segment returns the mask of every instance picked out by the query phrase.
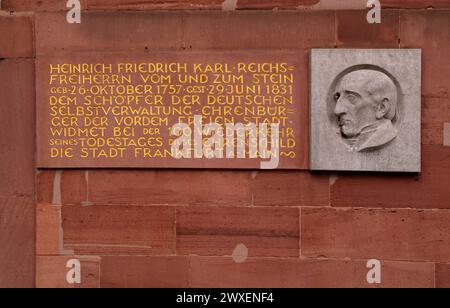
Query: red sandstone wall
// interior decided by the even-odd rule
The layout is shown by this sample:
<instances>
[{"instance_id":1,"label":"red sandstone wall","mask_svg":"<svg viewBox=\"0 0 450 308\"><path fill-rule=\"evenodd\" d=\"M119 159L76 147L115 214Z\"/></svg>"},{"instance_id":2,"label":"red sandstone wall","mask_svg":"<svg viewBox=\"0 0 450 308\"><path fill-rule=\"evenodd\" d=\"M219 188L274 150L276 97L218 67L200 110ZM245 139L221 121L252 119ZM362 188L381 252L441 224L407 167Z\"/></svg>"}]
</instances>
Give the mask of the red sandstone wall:
<instances>
[{"instance_id":1,"label":"red sandstone wall","mask_svg":"<svg viewBox=\"0 0 450 308\"><path fill-rule=\"evenodd\" d=\"M236 7L243 12L222 12L223 1L181 1L84 0L84 12L81 25L70 25L65 22L63 0L1 0L3 11L0 16L0 141L0 286L66 287L66 261L75 256L82 261L84 287L366 287L366 260L375 258L383 261L383 287L450 287L450 146L443 127L450 120L450 0L381 1L387 9L382 12L382 25L369 25L365 20L365 12L349 10L306 10L332 5L331 1L306 0L266 1L239 0ZM314 47L423 48L423 107L422 114L423 171L422 175L315 173L295 171L84 170L34 170L34 60L36 56L69 51L199 50L249 49L258 50L291 49L304 57L306 79L308 71L308 50ZM119 12L119 10L149 10L147 13ZM242 257L244 244L248 249L248 258ZM348 8L354 8L357 1L348 1ZM36 248L34 235L36 207ZM156 9L175 10L162 13ZM38 256L34 267L34 250ZM211 8L214 12L198 11ZM186 13L175 9L190 9Z\"/></svg>"}]
</instances>

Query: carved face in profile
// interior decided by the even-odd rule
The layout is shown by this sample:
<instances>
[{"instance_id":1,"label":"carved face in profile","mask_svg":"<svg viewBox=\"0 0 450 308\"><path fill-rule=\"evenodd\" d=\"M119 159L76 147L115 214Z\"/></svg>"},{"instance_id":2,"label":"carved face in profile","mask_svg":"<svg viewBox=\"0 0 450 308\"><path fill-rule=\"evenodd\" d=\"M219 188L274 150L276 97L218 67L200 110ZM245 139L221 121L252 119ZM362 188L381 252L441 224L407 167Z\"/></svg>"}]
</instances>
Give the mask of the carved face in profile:
<instances>
[{"instance_id":1,"label":"carved face in profile","mask_svg":"<svg viewBox=\"0 0 450 308\"><path fill-rule=\"evenodd\" d=\"M388 121L392 128L392 120L396 117L397 99L397 88L393 81L385 74L378 71L366 69L362 69L345 74L337 83L334 95L335 106L334 111L341 134L344 139L356 139L363 135L367 138L369 133L373 133L382 125L386 126ZM390 135L394 134L391 131Z\"/></svg>"}]
</instances>

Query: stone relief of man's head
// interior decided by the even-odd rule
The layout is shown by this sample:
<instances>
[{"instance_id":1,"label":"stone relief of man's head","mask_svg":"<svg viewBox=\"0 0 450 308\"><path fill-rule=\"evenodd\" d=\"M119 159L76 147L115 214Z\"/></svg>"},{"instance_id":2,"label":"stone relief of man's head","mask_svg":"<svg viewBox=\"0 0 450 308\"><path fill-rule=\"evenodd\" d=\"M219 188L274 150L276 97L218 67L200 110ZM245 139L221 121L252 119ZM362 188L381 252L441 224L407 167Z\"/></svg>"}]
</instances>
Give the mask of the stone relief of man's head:
<instances>
[{"instance_id":1,"label":"stone relief of man's head","mask_svg":"<svg viewBox=\"0 0 450 308\"><path fill-rule=\"evenodd\" d=\"M397 111L398 91L396 86L392 79L384 73L379 71L367 69L362 69L345 74L338 82L334 94L335 107L334 111L341 134L344 139L355 140L363 136L365 142L381 127L388 133L384 138L379 130L376 140L369 141L371 147L382 145L394 139L396 135L396 132L392 125L392 121L397 117ZM364 146L360 141L360 146L355 150L361 150L370 146Z\"/></svg>"}]
</instances>

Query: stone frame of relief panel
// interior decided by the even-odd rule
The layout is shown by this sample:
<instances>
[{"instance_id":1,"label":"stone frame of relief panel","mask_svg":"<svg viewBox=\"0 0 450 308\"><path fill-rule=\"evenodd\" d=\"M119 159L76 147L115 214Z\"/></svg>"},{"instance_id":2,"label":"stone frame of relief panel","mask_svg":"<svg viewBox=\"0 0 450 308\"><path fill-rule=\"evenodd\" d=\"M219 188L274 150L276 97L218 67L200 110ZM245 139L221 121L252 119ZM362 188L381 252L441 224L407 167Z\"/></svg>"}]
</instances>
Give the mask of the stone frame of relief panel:
<instances>
[{"instance_id":1,"label":"stone frame of relief panel","mask_svg":"<svg viewBox=\"0 0 450 308\"><path fill-rule=\"evenodd\" d=\"M313 49L311 53L310 142L310 160L311 170L320 171L363 171L386 172L406 172L417 173L421 172L421 59L421 49Z\"/></svg>"}]
</instances>

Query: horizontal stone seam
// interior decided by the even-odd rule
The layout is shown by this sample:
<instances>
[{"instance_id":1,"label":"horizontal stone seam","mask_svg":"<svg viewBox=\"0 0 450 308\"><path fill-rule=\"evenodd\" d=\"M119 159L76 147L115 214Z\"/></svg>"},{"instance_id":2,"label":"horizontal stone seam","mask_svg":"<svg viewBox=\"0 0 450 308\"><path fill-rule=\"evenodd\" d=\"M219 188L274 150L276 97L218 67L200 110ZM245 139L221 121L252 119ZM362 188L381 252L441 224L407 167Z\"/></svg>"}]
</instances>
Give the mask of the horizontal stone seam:
<instances>
[{"instance_id":1,"label":"horizontal stone seam","mask_svg":"<svg viewBox=\"0 0 450 308\"><path fill-rule=\"evenodd\" d=\"M310 206L299 206L302 208L307 208L311 209L318 208L330 209L346 211L350 210L365 211L382 211L382 210L394 213L402 211L415 211L420 213L423 212L449 212L450 214L450 208L424 208L402 207L342 207L334 206L330 207Z\"/></svg>"},{"instance_id":2,"label":"horizontal stone seam","mask_svg":"<svg viewBox=\"0 0 450 308\"><path fill-rule=\"evenodd\" d=\"M14 195L16 194L7 195L9 194L4 195L0 195L0 198L9 199L29 199L34 202L35 198L35 194L34 192L30 194L20 194Z\"/></svg>"},{"instance_id":3,"label":"horizontal stone seam","mask_svg":"<svg viewBox=\"0 0 450 308\"><path fill-rule=\"evenodd\" d=\"M259 261L263 260L272 261L329 261L352 262L366 262L370 259L358 258L343 258L323 257L325 258L317 257L307 257L302 256L298 257L248 257L245 261ZM415 260L387 259L379 259L379 261L384 262L400 263L421 264L435 265L436 264L447 264L444 262L438 262L426 260L420 261ZM210 258L214 259L227 258L232 258L232 255L217 256L199 255L180 255L180 257L201 258Z\"/></svg>"},{"instance_id":4,"label":"horizontal stone seam","mask_svg":"<svg viewBox=\"0 0 450 308\"><path fill-rule=\"evenodd\" d=\"M435 259L434 260L416 259L404 259L400 258L396 259L390 259L392 258L386 259L380 258L379 261L386 262L400 262L418 264L446 264L446 262L450 262L450 260L446 261L439 260L439 261ZM308 260L328 260L333 261L331 260L338 261L364 261L366 262L370 259L366 259L359 257L360 258L351 259L353 258L343 257L339 258L330 256L316 256L312 255L312 256L303 255L299 258L301 259Z\"/></svg>"},{"instance_id":5,"label":"horizontal stone seam","mask_svg":"<svg viewBox=\"0 0 450 308\"><path fill-rule=\"evenodd\" d=\"M173 8L174 9L166 8L145 8L139 9L131 7L127 8L118 8L113 6L110 8L100 8L96 9L95 7L87 8L82 8L82 12L102 12L106 13L117 12L184 12L188 13L191 12L206 12L210 11L215 12L222 12L226 14L244 12L267 12L272 11L273 13L282 12L307 12L356 11L367 11L364 9L354 8L332 9L316 9L308 7L304 8L286 8L280 7L258 8L239 8L234 11L225 11L220 7L205 7L197 8L199 7ZM28 16L41 13L50 13L67 12L67 9L57 9L21 10L7 9L5 8L0 11L0 16ZM450 6L448 7L437 7L439 8L431 7L411 8L405 7L388 7L382 8L382 11L450 11Z\"/></svg>"},{"instance_id":6,"label":"horizontal stone seam","mask_svg":"<svg viewBox=\"0 0 450 308\"><path fill-rule=\"evenodd\" d=\"M0 12L0 17L14 18L15 17L33 17L35 11L12 11L1 9Z\"/></svg>"},{"instance_id":7,"label":"horizontal stone seam","mask_svg":"<svg viewBox=\"0 0 450 308\"><path fill-rule=\"evenodd\" d=\"M36 60L36 56L32 56L26 57L20 56L16 57L12 56L0 56L0 64L2 61L9 60Z\"/></svg>"},{"instance_id":8,"label":"horizontal stone seam","mask_svg":"<svg viewBox=\"0 0 450 308\"><path fill-rule=\"evenodd\" d=\"M159 207L182 208L187 209L195 207L228 209L226 208L264 209L294 209L298 208L303 209L325 209L329 210L331 209L339 211L357 210L358 211L382 211L382 210L394 213L398 211L434 212L450 212L450 208L424 208L402 207L365 207L361 206L357 207L324 206L318 206L310 205L312 206L292 205L253 205L249 204L241 205L232 205L232 203L215 204L209 203L197 203L187 204L183 203L177 204L155 204L133 203L96 203L94 199L89 201L93 203L89 206L85 206L81 203L64 203L60 206L78 206L88 208L93 206L100 207L116 206L123 207L129 206L130 207ZM40 203L45 204L45 202L37 202Z\"/></svg>"},{"instance_id":9,"label":"horizontal stone seam","mask_svg":"<svg viewBox=\"0 0 450 308\"><path fill-rule=\"evenodd\" d=\"M228 258L232 259L232 255L209 255L187 254L125 254L121 253L117 254L78 254L65 255L54 255L50 254L40 255L36 255L39 257L70 257L68 256L83 258L96 258L100 259L110 257L115 257L124 258L128 257L135 258L161 258L170 257L183 259L192 258L204 258L219 259ZM271 261L329 261L354 262L366 262L369 260L362 258L345 258L323 257L307 257L303 256L297 257L275 257L277 256L259 257L248 257L246 261L260 261L264 260ZM384 262L400 263L421 264L438 265L436 264L446 265L450 263L425 260L417 260L395 259L379 259L379 261Z\"/></svg>"}]
</instances>

